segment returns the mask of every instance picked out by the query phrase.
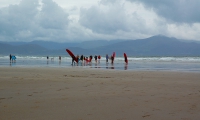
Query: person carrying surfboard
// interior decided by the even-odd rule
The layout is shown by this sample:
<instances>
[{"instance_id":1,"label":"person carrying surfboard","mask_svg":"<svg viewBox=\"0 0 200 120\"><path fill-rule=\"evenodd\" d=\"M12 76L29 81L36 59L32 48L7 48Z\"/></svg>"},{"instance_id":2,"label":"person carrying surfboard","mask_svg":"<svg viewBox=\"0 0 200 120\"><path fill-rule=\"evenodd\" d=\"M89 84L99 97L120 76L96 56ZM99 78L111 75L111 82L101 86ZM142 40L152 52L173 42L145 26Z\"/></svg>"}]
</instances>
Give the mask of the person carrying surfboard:
<instances>
[{"instance_id":1,"label":"person carrying surfboard","mask_svg":"<svg viewBox=\"0 0 200 120\"><path fill-rule=\"evenodd\" d=\"M128 61L126 53L124 53L124 60L127 65L128 63Z\"/></svg>"},{"instance_id":2,"label":"person carrying surfboard","mask_svg":"<svg viewBox=\"0 0 200 120\"><path fill-rule=\"evenodd\" d=\"M98 57L98 63L100 63L101 56L99 54Z\"/></svg>"},{"instance_id":3,"label":"person carrying surfboard","mask_svg":"<svg viewBox=\"0 0 200 120\"><path fill-rule=\"evenodd\" d=\"M73 57L72 58L72 64L70 65L74 65L75 62L73 61L75 61Z\"/></svg>"},{"instance_id":4,"label":"person carrying surfboard","mask_svg":"<svg viewBox=\"0 0 200 120\"><path fill-rule=\"evenodd\" d=\"M75 60L78 64L78 60L74 55L69 49L66 49L66 50L71 57L72 59L72 66L75 62Z\"/></svg>"},{"instance_id":5,"label":"person carrying surfboard","mask_svg":"<svg viewBox=\"0 0 200 120\"><path fill-rule=\"evenodd\" d=\"M90 54L89 61L89 62L93 62L92 61L93 56L91 55Z\"/></svg>"},{"instance_id":6,"label":"person carrying surfboard","mask_svg":"<svg viewBox=\"0 0 200 120\"><path fill-rule=\"evenodd\" d=\"M13 61L16 62L16 56L14 55L13 54L11 58L13 63Z\"/></svg>"}]
</instances>

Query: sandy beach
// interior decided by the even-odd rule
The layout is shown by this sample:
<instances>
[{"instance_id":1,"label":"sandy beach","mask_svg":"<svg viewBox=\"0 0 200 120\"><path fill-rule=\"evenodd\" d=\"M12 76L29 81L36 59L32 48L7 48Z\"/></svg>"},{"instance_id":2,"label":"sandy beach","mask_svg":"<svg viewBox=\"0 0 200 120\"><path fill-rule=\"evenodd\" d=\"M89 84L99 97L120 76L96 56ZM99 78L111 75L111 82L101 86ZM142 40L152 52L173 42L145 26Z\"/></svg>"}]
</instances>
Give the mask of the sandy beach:
<instances>
[{"instance_id":1,"label":"sandy beach","mask_svg":"<svg viewBox=\"0 0 200 120\"><path fill-rule=\"evenodd\" d=\"M150 71L133 71L96 69L86 68L56 68L50 67L44 68L34 67L30 68L12 67L0 67L0 120L78 120L146 120L144 119L153 120L200 120L200 73L184 72Z\"/></svg>"}]
</instances>

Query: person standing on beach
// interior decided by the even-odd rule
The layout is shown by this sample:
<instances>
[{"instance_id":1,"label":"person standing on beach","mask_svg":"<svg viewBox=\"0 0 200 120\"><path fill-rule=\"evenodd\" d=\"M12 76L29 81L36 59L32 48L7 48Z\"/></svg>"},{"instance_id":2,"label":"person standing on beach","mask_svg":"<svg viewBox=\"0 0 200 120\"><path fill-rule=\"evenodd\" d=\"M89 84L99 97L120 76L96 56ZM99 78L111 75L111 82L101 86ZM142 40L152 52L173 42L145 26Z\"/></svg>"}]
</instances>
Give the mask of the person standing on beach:
<instances>
[{"instance_id":1,"label":"person standing on beach","mask_svg":"<svg viewBox=\"0 0 200 120\"><path fill-rule=\"evenodd\" d=\"M88 58L90 58L89 62L93 62L92 61L93 56L91 54L90 57Z\"/></svg>"},{"instance_id":2,"label":"person standing on beach","mask_svg":"<svg viewBox=\"0 0 200 120\"><path fill-rule=\"evenodd\" d=\"M97 55L95 55L95 58L94 56L95 59L96 64L97 62Z\"/></svg>"},{"instance_id":3,"label":"person standing on beach","mask_svg":"<svg viewBox=\"0 0 200 120\"><path fill-rule=\"evenodd\" d=\"M73 57L72 58L72 65L71 63L72 67L74 65L74 61L75 61Z\"/></svg>"},{"instance_id":4,"label":"person standing on beach","mask_svg":"<svg viewBox=\"0 0 200 120\"><path fill-rule=\"evenodd\" d=\"M114 60L114 56L112 54L111 58L111 62L113 65Z\"/></svg>"},{"instance_id":5,"label":"person standing on beach","mask_svg":"<svg viewBox=\"0 0 200 120\"><path fill-rule=\"evenodd\" d=\"M98 63L100 63L101 56L99 54L98 59Z\"/></svg>"},{"instance_id":6,"label":"person standing on beach","mask_svg":"<svg viewBox=\"0 0 200 120\"><path fill-rule=\"evenodd\" d=\"M108 62L109 57L108 54L106 54L106 60L107 64Z\"/></svg>"},{"instance_id":7,"label":"person standing on beach","mask_svg":"<svg viewBox=\"0 0 200 120\"><path fill-rule=\"evenodd\" d=\"M81 55L80 59L83 63L84 58L84 57L85 56Z\"/></svg>"},{"instance_id":8,"label":"person standing on beach","mask_svg":"<svg viewBox=\"0 0 200 120\"><path fill-rule=\"evenodd\" d=\"M12 62L16 62L16 57L17 56L13 55L11 57Z\"/></svg>"},{"instance_id":9,"label":"person standing on beach","mask_svg":"<svg viewBox=\"0 0 200 120\"><path fill-rule=\"evenodd\" d=\"M11 53L10 56L9 55L10 58L10 62L12 58L12 57Z\"/></svg>"},{"instance_id":10,"label":"person standing on beach","mask_svg":"<svg viewBox=\"0 0 200 120\"><path fill-rule=\"evenodd\" d=\"M78 62L77 65L79 63L80 59L79 60L79 55L77 55L76 58Z\"/></svg>"}]
</instances>

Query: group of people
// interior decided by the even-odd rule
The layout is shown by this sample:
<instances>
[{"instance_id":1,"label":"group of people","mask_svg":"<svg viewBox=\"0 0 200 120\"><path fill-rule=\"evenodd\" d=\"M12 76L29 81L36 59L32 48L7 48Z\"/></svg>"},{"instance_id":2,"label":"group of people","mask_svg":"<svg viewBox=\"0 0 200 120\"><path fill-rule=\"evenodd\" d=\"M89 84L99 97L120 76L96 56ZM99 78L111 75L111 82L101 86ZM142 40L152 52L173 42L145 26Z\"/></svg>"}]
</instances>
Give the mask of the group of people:
<instances>
[{"instance_id":1,"label":"group of people","mask_svg":"<svg viewBox=\"0 0 200 120\"><path fill-rule=\"evenodd\" d=\"M77 63L81 62L82 64L83 62L86 63L91 63L91 62L93 58L93 56L91 55L88 57L81 55L80 58L78 54L76 57L72 57L72 65L74 65L76 60ZM112 55L109 57L107 53L106 55L106 62L107 64L109 59L110 59L112 64L114 63L114 57L116 56ZM96 63L100 63L101 56L99 54L98 56L96 55L95 54L94 59ZM14 62L13 61L15 62L16 61L16 57L15 56L10 54L10 61ZM59 60L61 61L61 56L59 56ZM47 56L47 61L49 58L49 56Z\"/></svg>"},{"instance_id":2,"label":"group of people","mask_svg":"<svg viewBox=\"0 0 200 120\"><path fill-rule=\"evenodd\" d=\"M91 54L89 57L88 57L81 55L80 58L78 54L74 59L72 56L72 65L74 65L76 60L77 63L81 62L82 64L83 62L86 63L90 63L92 61L93 57ZM96 64L97 62L100 63L101 56L99 55L97 56L96 54L94 57Z\"/></svg>"},{"instance_id":3,"label":"group of people","mask_svg":"<svg viewBox=\"0 0 200 120\"><path fill-rule=\"evenodd\" d=\"M109 57L107 53L106 56L106 62L108 63L109 58L111 60L112 65L114 61L114 56L112 54L110 58Z\"/></svg>"},{"instance_id":4,"label":"group of people","mask_svg":"<svg viewBox=\"0 0 200 120\"><path fill-rule=\"evenodd\" d=\"M9 58L10 56L10 63L11 61L14 62L16 61L16 56L10 54Z\"/></svg>"},{"instance_id":5,"label":"group of people","mask_svg":"<svg viewBox=\"0 0 200 120\"><path fill-rule=\"evenodd\" d=\"M78 54L74 59L72 56L72 65L74 65L76 60L77 63L81 62L82 64L83 62L86 63L91 63L91 62L93 58L93 56L91 55L88 57L86 57L82 55L81 54L80 58ZM114 57L112 54L109 58L108 54L106 54L106 63L108 63L108 60L111 60L111 64L115 63L114 62ZM98 56L96 55L95 54L94 59L96 63L100 63L101 56L99 54Z\"/></svg>"},{"instance_id":6,"label":"group of people","mask_svg":"<svg viewBox=\"0 0 200 120\"><path fill-rule=\"evenodd\" d=\"M61 56L59 56L59 60L61 61ZM51 58L52 62L54 59L55 58ZM49 58L49 56L47 56L47 61Z\"/></svg>"}]
</instances>

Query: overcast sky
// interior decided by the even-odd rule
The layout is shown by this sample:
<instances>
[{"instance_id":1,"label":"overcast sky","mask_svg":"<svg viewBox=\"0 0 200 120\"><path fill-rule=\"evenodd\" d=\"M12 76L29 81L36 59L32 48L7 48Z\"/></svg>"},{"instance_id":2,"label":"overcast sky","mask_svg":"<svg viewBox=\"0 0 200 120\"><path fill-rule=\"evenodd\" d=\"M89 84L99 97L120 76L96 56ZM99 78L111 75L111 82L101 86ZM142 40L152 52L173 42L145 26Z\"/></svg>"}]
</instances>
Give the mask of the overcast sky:
<instances>
[{"instance_id":1,"label":"overcast sky","mask_svg":"<svg viewBox=\"0 0 200 120\"><path fill-rule=\"evenodd\" d=\"M140 39L150 37L156 35L163 35L180 39L192 40L196 40L200 41L200 0L0 0L0 41L26 41L41 40L52 41L67 42L74 41L97 40L129 39Z\"/></svg>"}]
</instances>

